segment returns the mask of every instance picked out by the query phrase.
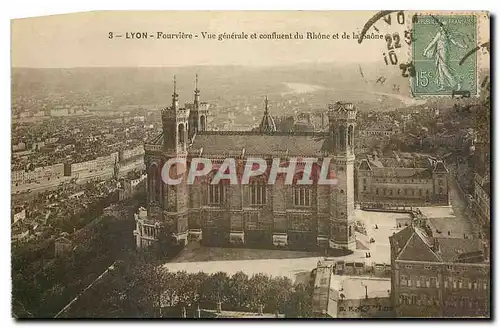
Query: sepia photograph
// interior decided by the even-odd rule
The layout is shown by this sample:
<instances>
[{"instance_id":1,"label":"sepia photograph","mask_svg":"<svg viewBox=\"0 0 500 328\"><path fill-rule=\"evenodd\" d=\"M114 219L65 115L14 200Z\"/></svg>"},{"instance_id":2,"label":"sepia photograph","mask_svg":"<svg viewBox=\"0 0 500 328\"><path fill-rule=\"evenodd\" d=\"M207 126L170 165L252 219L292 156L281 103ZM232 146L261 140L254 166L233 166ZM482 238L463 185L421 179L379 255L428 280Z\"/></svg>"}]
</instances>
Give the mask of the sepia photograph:
<instances>
[{"instance_id":1,"label":"sepia photograph","mask_svg":"<svg viewBox=\"0 0 500 328\"><path fill-rule=\"evenodd\" d=\"M490 13L486 11L382 11L93 11L11 19L11 49L11 186L11 311L13 319L289 319L293 318L354 319L491 319L491 183Z\"/></svg>"}]
</instances>

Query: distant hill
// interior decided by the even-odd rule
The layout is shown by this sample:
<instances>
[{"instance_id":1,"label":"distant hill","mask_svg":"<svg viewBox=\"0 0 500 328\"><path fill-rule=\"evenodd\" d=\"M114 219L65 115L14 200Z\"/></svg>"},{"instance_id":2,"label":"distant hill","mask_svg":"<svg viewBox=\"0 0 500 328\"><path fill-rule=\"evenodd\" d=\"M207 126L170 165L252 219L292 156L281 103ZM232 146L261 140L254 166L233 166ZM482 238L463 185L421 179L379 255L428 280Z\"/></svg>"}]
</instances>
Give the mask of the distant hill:
<instances>
[{"instance_id":1,"label":"distant hill","mask_svg":"<svg viewBox=\"0 0 500 328\"><path fill-rule=\"evenodd\" d=\"M203 100L216 101L234 99L241 97L261 97L266 94L271 95L286 92L285 82L311 84L322 86L324 90L318 92L321 104L333 100L364 102L376 104L382 108L400 106L401 102L393 99L369 93L373 91L391 93L394 84L399 85L401 94L407 94L408 82L395 67L387 67L383 63L366 65L310 64L275 67L211 66L174 67L102 68L39 69L29 68L12 68L12 92L13 100L24 98L42 99L59 98L83 97L89 101L101 98L112 98L113 106L153 104L166 104L170 102L173 74L177 76L177 86L181 103L192 100L195 74L199 73L199 85ZM386 77L385 84L375 83L380 76Z\"/></svg>"}]
</instances>

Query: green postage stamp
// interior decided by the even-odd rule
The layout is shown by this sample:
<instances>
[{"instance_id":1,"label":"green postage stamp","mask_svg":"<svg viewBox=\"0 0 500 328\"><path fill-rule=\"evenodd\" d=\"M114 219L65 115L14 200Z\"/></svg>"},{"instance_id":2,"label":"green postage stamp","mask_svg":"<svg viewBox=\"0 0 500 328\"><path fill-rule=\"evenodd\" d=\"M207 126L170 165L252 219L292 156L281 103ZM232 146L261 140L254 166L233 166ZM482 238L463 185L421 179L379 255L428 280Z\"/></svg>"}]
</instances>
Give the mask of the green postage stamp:
<instances>
[{"instance_id":1,"label":"green postage stamp","mask_svg":"<svg viewBox=\"0 0 500 328\"><path fill-rule=\"evenodd\" d=\"M412 92L416 96L429 96L452 95L458 93L469 93L473 95L477 94L477 57L476 53L462 60L469 51L475 48L477 41L477 23L475 15L454 15L423 15L415 17L413 21L413 39L412 56L416 74L411 81Z\"/></svg>"}]
</instances>

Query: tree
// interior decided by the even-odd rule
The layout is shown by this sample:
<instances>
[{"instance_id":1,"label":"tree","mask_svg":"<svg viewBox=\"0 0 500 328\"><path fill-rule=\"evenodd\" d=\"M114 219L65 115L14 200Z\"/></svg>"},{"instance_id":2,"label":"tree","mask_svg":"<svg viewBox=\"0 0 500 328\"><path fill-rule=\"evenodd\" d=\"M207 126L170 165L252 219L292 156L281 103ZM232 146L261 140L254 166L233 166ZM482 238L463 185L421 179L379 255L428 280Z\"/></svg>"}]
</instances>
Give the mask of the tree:
<instances>
[{"instance_id":1,"label":"tree","mask_svg":"<svg viewBox=\"0 0 500 328\"><path fill-rule=\"evenodd\" d=\"M229 290L228 286L229 278L225 272L218 272L211 275L206 279L202 285L201 289L201 293L203 297L202 301L206 302L210 304L214 304L218 302L227 303L229 299L228 296L229 295L228 290Z\"/></svg>"},{"instance_id":2,"label":"tree","mask_svg":"<svg viewBox=\"0 0 500 328\"><path fill-rule=\"evenodd\" d=\"M282 313L285 311L287 302L290 299L293 287L292 282L288 277L276 277L270 280L268 294L273 296L268 298L267 307L270 312L278 311Z\"/></svg>"},{"instance_id":3,"label":"tree","mask_svg":"<svg viewBox=\"0 0 500 328\"><path fill-rule=\"evenodd\" d=\"M247 307L249 303L249 279L247 275L243 272L239 271L232 276L229 281L229 303L233 305L238 309L242 309Z\"/></svg>"},{"instance_id":4,"label":"tree","mask_svg":"<svg viewBox=\"0 0 500 328\"><path fill-rule=\"evenodd\" d=\"M267 304L268 299L272 295L269 295L269 290L270 278L266 274L259 273L252 276L249 281L249 303L251 309L255 311L259 310L259 306Z\"/></svg>"}]
</instances>

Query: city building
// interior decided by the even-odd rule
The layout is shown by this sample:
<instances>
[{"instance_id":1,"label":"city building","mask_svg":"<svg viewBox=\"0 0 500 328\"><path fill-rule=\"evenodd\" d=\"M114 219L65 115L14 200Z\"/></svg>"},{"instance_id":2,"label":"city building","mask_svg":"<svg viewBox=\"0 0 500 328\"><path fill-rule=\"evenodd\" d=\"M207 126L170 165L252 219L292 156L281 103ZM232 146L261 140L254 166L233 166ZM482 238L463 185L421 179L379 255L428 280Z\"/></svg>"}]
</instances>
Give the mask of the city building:
<instances>
[{"instance_id":1,"label":"city building","mask_svg":"<svg viewBox=\"0 0 500 328\"><path fill-rule=\"evenodd\" d=\"M146 190L145 184L146 174L134 174L131 172L130 176L120 179L120 187L118 190L119 199L120 201L124 200L129 199L137 192Z\"/></svg>"},{"instance_id":2,"label":"city building","mask_svg":"<svg viewBox=\"0 0 500 328\"><path fill-rule=\"evenodd\" d=\"M429 160L427 167L412 168L400 167L383 167L379 161L371 161L363 158L357 170L357 191L358 201L362 207L412 206L420 206L449 205L449 172L442 160Z\"/></svg>"},{"instance_id":3,"label":"city building","mask_svg":"<svg viewBox=\"0 0 500 328\"><path fill-rule=\"evenodd\" d=\"M401 130L398 125L399 124L391 123L374 123L365 129L361 130L360 131L360 136L363 137L380 137L385 136L383 137L388 137L392 136L401 132Z\"/></svg>"},{"instance_id":4,"label":"city building","mask_svg":"<svg viewBox=\"0 0 500 328\"><path fill-rule=\"evenodd\" d=\"M387 278L383 278L364 276L351 276L344 274L338 276L335 272L335 264L331 265L319 264L317 268L313 270L314 286L312 297L312 310L314 317L323 318L386 318L394 316L394 312L390 303L390 280Z\"/></svg>"},{"instance_id":5,"label":"city building","mask_svg":"<svg viewBox=\"0 0 500 328\"><path fill-rule=\"evenodd\" d=\"M485 230L488 231L490 226L490 217L491 203L490 196L491 190L490 179L490 175L486 173L483 177L477 172L474 177L474 182L473 209L474 213Z\"/></svg>"},{"instance_id":6,"label":"city building","mask_svg":"<svg viewBox=\"0 0 500 328\"><path fill-rule=\"evenodd\" d=\"M205 244L216 245L243 244L247 247L258 246L300 248L318 247L325 248L355 249L356 245L354 229L354 131L357 111L351 103L338 102L328 106L329 128L328 132L278 132L266 102L265 114L257 131L209 131L207 125L208 105L199 101L200 92L196 86L194 103L180 108L174 80L174 89L171 106L162 110L163 133L145 142L145 162L147 170L148 197L146 218L137 217L137 228L134 232L138 248L150 244L162 227L167 227L181 245L186 244L190 237L202 240ZM247 159L253 157L266 158L269 170L273 157L285 161L294 157L298 158L295 180L303 175L305 162L302 158L318 158L312 169L317 173L324 158L330 159L328 172L335 172L336 185L317 185L318 175L312 174L313 185L302 185L268 184L266 178L269 173L251 179L248 185L229 184L223 180L217 185L210 184L216 171L196 183L189 185L184 181L176 185L166 185L161 178L162 166L169 158L186 158L187 164L194 158L203 157L218 163L229 157L238 159L238 173L243 169Z\"/></svg>"},{"instance_id":7,"label":"city building","mask_svg":"<svg viewBox=\"0 0 500 328\"><path fill-rule=\"evenodd\" d=\"M391 301L398 317L478 317L490 315L490 264L487 258L488 251L478 239L445 238L429 237L423 230L415 226L411 225L390 237L392 275L391 280Z\"/></svg>"}]
</instances>

